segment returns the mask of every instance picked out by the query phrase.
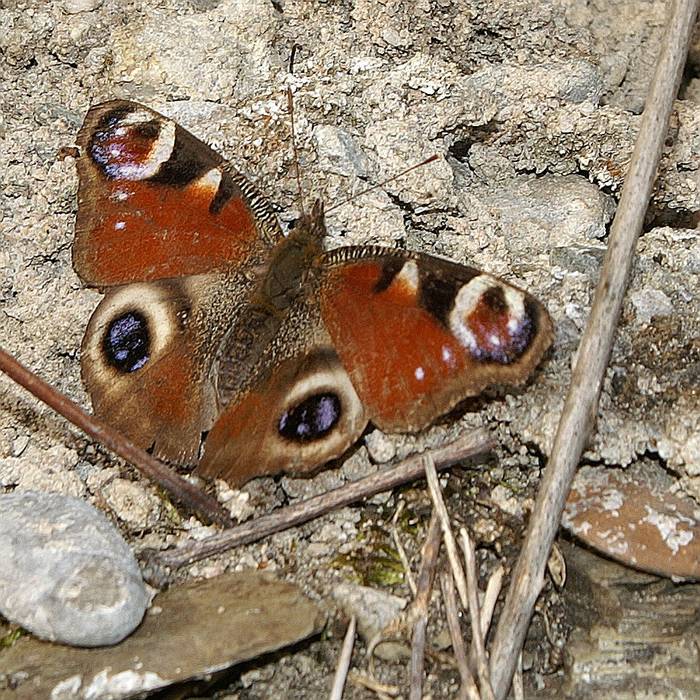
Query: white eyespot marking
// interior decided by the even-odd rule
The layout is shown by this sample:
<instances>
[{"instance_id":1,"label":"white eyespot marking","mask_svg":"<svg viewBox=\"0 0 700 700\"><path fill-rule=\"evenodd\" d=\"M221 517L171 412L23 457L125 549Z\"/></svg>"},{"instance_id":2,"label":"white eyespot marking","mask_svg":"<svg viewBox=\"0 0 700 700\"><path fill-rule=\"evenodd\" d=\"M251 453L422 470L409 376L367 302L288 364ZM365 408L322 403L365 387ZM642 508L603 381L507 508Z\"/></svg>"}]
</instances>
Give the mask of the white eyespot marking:
<instances>
[{"instance_id":1,"label":"white eyespot marking","mask_svg":"<svg viewBox=\"0 0 700 700\"><path fill-rule=\"evenodd\" d=\"M122 221L119 221L114 224L114 229L120 231L118 230L122 230L126 228L126 222Z\"/></svg>"},{"instance_id":2,"label":"white eyespot marking","mask_svg":"<svg viewBox=\"0 0 700 700\"><path fill-rule=\"evenodd\" d=\"M415 378L419 381L422 381L425 377L425 372L423 368L419 366L415 369L414 374Z\"/></svg>"},{"instance_id":3,"label":"white eyespot marking","mask_svg":"<svg viewBox=\"0 0 700 700\"><path fill-rule=\"evenodd\" d=\"M91 362L96 374L102 374L106 382L115 371L109 364L104 355L103 340L110 325L114 320L129 312L137 312L145 318L147 324L150 343L148 354L150 359L156 358L162 354L171 341L178 327L177 318L172 301L167 292L167 288L137 283L128 285L107 295L100 304L90 320L86 334L85 352Z\"/></svg>"},{"instance_id":4,"label":"white eyespot marking","mask_svg":"<svg viewBox=\"0 0 700 700\"><path fill-rule=\"evenodd\" d=\"M210 195L212 199L218 191L222 178L222 172L217 168L213 168L208 171L191 185L194 189Z\"/></svg>"},{"instance_id":5,"label":"white eyespot marking","mask_svg":"<svg viewBox=\"0 0 700 700\"><path fill-rule=\"evenodd\" d=\"M159 133L148 155L142 164L133 164L134 172L134 177L129 177L125 174L122 176L126 179L146 179L154 176L158 171L162 163L166 162L171 157L175 143L175 124L171 121L167 121L161 124Z\"/></svg>"},{"instance_id":6,"label":"white eyespot marking","mask_svg":"<svg viewBox=\"0 0 700 700\"><path fill-rule=\"evenodd\" d=\"M114 191L110 197L112 200L121 202L125 201L131 197L132 193L124 190L119 189Z\"/></svg>"},{"instance_id":7,"label":"white eyespot marking","mask_svg":"<svg viewBox=\"0 0 700 700\"><path fill-rule=\"evenodd\" d=\"M456 366L456 362L453 351L447 346L443 346L441 352L442 359L445 364L452 368Z\"/></svg>"},{"instance_id":8,"label":"white eyespot marking","mask_svg":"<svg viewBox=\"0 0 700 700\"><path fill-rule=\"evenodd\" d=\"M505 360L513 342L519 342L518 336L523 336L526 319L526 313L523 293L487 275L479 275L460 288L449 316L449 327L456 338L472 355L482 358ZM502 312L494 311L493 325L485 323L470 325L470 317L485 298L485 294L498 290L502 295ZM499 334L499 327L506 332ZM507 314L506 319L501 318L503 313Z\"/></svg>"},{"instance_id":9,"label":"white eyespot marking","mask_svg":"<svg viewBox=\"0 0 700 700\"><path fill-rule=\"evenodd\" d=\"M175 136L176 128L174 122L166 121L159 124L158 134L155 138L148 153L136 159L129 152L127 140L131 129L138 129L138 124L145 121L152 121L151 117L144 113L127 114L110 136L116 140L108 146L107 151L113 162L106 161L103 166L109 175L118 179L135 181L148 179L156 175L161 165L171 157L175 144ZM142 118L136 120L135 115L141 114Z\"/></svg>"},{"instance_id":10,"label":"white eyespot marking","mask_svg":"<svg viewBox=\"0 0 700 700\"><path fill-rule=\"evenodd\" d=\"M120 128L151 121L153 120L154 115L144 110L134 110L136 111L129 112L122 117L119 122Z\"/></svg>"},{"instance_id":11,"label":"white eyespot marking","mask_svg":"<svg viewBox=\"0 0 700 700\"><path fill-rule=\"evenodd\" d=\"M407 292L414 296L417 294L419 283L419 273L417 264L414 260L409 260L403 265L401 269L394 278L391 284L392 286L397 284L402 286Z\"/></svg>"}]
</instances>

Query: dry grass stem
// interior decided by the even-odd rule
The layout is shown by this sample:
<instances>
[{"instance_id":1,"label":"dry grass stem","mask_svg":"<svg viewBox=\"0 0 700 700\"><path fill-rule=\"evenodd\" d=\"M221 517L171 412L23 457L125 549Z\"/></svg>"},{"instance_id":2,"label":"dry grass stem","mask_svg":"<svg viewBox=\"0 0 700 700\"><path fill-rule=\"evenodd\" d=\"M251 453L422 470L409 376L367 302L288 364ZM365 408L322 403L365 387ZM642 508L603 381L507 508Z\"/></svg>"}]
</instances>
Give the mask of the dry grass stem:
<instances>
[{"instance_id":1,"label":"dry grass stem","mask_svg":"<svg viewBox=\"0 0 700 700\"><path fill-rule=\"evenodd\" d=\"M481 613L480 618L482 635L485 640L491 623L496 603L501 591L505 572L503 566L499 566L494 570L489 579L481 608Z\"/></svg>"},{"instance_id":2,"label":"dry grass stem","mask_svg":"<svg viewBox=\"0 0 700 700\"><path fill-rule=\"evenodd\" d=\"M466 579L459 558L458 548L451 527L447 510L445 505L434 462L430 455L426 455L423 459L423 463L430 493L435 509L439 517L449 561L462 605L465 611L469 611Z\"/></svg>"},{"instance_id":3,"label":"dry grass stem","mask_svg":"<svg viewBox=\"0 0 700 700\"><path fill-rule=\"evenodd\" d=\"M520 652L513 679L513 690L514 700L525 700L522 668L522 652Z\"/></svg>"},{"instance_id":4,"label":"dry grass stem","mask_svg":"<svg viewBox=\"0 0 700 700\"><path fill-rule=\"evenodd\" d=\"M412 631L410 682L409 700L420 700L422 696L422 686L424 666L426 633L429 606L431 593L437 566L441 537L441 528L439 518L433 510L422 552L422 557L415 597L411 612L411 618L413 618Z\"/></svg>"},{"instance_id":5,"label":"dry grass stem","mask_svg":"<svg viewBox=\"0 0 700 700\"><path fill-rule=\"evenodd\" d=\"M479 611L479 598L478 578L476 568L475 552L472 541L465 529L461 527L460 532L462 548L465 562L467 586L472 634L472 646L476 659L476 666L481 696L487 700L493 700L494 696L489 677L489 667L485 647L484 637L482 632L481 617Z\"/></svg>"},{"instance_id":6,"label":"dry grass stem","mask_svg":"<svg viewBox=\"0 0 700 700\"><path fill-rule=\"evenodd\" d=\"M390 700L400 695L400 689L398 686L383 684L368 676L357 671L350 671L348 675L348 679L353 685L367 689L376 694L380 700Z\"/></svg>"},{"instance_id":7,"label":"dry grass stem","mask_svg":"<svg viewBox=\"0 0 700 700\"><path fill-rule=\"evenodd\" d=\"M450 634L455 661L461 678L460 696L470 700L480 700L479 692L469 668L466 649L461 630L453 578L448 572L442 572L440 576L441 589L446 613L448 628Z\"/></svg>"},{"instance_id":8,"label":"dry grass stem","mask_svg":"<svg viewBox=\"0 0 700 700\"><path fill-rule=\"evenodd\" d=\"M405 578L411 592L412 596L416 596L416 584L411 569L409 561L402 543L400 537L397 527L397 521L405 507L405 501L401 500L392 518L391 531L395 546L405 572Z\"/></svg>"},{"instance_id":9,"label":"dry grass stem","mask_svg":"<svg viewBox=\"0 0 700 700\"><path fill-rule=\"evenodd\" d=\"M342 700L343 693L352 656L355 638L356 628L356 618L353 616L350 620L340 653L333 684L329 698L332 700Z\"/></svg>"}]
</instances>

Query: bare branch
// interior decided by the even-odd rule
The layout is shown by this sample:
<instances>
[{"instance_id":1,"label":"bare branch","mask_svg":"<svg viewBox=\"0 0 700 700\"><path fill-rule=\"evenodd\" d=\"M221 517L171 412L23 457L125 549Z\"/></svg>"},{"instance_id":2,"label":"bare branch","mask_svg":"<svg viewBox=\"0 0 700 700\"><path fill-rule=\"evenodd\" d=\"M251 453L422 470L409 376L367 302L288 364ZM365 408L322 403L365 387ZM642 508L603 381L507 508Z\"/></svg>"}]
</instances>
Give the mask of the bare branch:
<instances>
[{"instance_id":1,"label":"bare branch","mask_svg":"<svg viewBox=\"0 0 700 700\"><path fill-rule=\"evenodd\" d=\"M142 553L143 576L154 586L161 587L167 585L174 571L181 567L241 545L250 543L272 534L306 522L341 507L390 489L423 476L423 455L415 455L391 468L336 489L234 527L200 541L188 543L169 551ZM441 468L489 451L493 446L493 442L487 431L477 430L449 444L429 452L433 459Z\"/></svg>"},{"instance_id":2,"label":"bare branch","mask_svg":"<svg viewBox=\"0 0 700 700\"><path fill-rule=\"evenodd\" d=\"M682 73L699 0L675 0L661 46L661 51L642 118L635 148L610 233L608 247L588 322L582 337L568 393L548 463L529 524L525 542L513 574L503 611L500 617L491 653L492 682L497 698L502 700L506 697L542 581L550 549L558 528L563 508L578 462L591 432L631 266L638 235L641 229L662 151L669 118Z\"/></svg>"},{"instance_id":3,"label":"bare branch","mask_svg":"<svg viewBox=\"0 0 700 700\"><path fill-rule=\"evenodd\" d=\"M227 526L231 524L230 516L217 501L178 475L170 468L131 442L122 434L101 420L85 411L79 406L17 361L14 357L0 348L0 369L14 381L95 440L133 465L139 472L159 485L176 501L191 509L207 521Z\"/></svg>"}]
</instances>

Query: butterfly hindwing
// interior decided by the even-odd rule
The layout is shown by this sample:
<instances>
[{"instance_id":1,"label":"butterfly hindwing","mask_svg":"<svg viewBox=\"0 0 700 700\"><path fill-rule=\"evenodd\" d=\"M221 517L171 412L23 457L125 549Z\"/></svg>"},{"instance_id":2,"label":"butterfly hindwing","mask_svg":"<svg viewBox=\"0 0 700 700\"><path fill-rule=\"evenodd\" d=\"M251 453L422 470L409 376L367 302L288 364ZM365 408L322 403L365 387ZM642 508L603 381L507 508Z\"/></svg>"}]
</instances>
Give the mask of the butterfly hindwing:
<instances>
[{"instance_id":1,"label":"butterfly hindwing","mask_svg":"<svg viewBox=\"0 0 700 700\"><path fill-rule=\"evenodd\" d=\"M214 371L219 348L228 330L227 323L241 310L241 303L233 301L229 292L233 287L245 298L245 277L230 279L214 274L126 285L110 290L92 315L82 344L82 375L97 414L103 416L140 446L154 449L155 455L180 463L194 463L198 456L202 433L210 429L219 411L219 402Z\"/></svg>"},{"instance_id":2,"label":"butterfly hindwing","mask_svg":"<svg viewBox=\"0 0 700 700\"><path fill-rule=\"evenodd\" d=\"M527 292L476 269L426 255L388 249L361 247L334 250L327 254L321 272L320 302L323 319L340 358L373 423L384 430L401 432L421 429L462 400L496 384L514 385L526 380L552 341L552 324L544 307Z\"/></svg>"},{"instance_id":3,"label":"butterfly hindwing","mask_svg":"<svg viewBox=\"0 0 700 700\"><path fill-rule=\"evenodd\" d=\"M131 282L193 275L244 264L274 245L281 234L275 216L252 184L207 146L173 121L137 103L118 100L92 107L76 140L82 151L77 163L80 179L73 259L75 270L88 285L104 287Z\"/></svg>"},{"instance_id":4,"label":"butterfly hindwing","mask_svg":"<svg viewBox=\"0 0 700 700\"><path fill-rule=\"evenodd\" d=\"M232 395L205 441L203 458L197 469L200 475L224 478L232 485L239 486L256 476L285 472L296 474L308 473L345 452L361 435L367 423L366 413L321 321L320 313L312 294L296 302L246 381L231 392L223 385L220 393ZM220 379L228 373L222 365Z\"/></svg>"}]
</instances>

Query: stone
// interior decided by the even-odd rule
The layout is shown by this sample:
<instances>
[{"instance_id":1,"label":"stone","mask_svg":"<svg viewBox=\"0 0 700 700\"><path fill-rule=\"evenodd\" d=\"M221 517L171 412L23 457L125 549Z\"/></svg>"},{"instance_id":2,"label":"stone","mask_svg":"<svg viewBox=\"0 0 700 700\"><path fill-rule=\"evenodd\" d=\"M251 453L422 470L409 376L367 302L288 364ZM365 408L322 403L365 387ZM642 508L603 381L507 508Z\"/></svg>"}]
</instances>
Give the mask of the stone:
<instances>
[{"instance_id":1,"label":"stone","mask_svg":"<svg viewBox=\"0 0 700 700\"><path fill-rule=\"evenodd\" d=\"M65 12L69 14L77 14L83 12L90 12L95 10L102 5L103 0L65 0L64 7Z\"/></svg>"},{"instance_id":2,"label":"stone","mask_svg":"<svg viewBox=\"0 0 700 700\"><path fill-rule=\"evenodd\" d=\"M286 646L318 632L324 624L324 615L295 585L277 580L268 573L248 571L240 574L227 574L211 580L172 588L158 595L139 629L121 644L107 649L81 649L54 645L25 636L1 652L0 697L5 697L2 688L13 687L12 700L31 700L50 697L54 700L105 698L116 700L186 680L202 678L233 665Z\"/></svg>"},{"instance_id":3,"label":"stone","mask_svg":"<svg viewBox=\"0 0 700 700\"><path fill-rule=\"evenodd\" d=\"M150 598L133 554L119 533L99 511L83 501L59 494L32 492L16 492L0 495L0 587L0 611L7 619L20 625L41 638L73 645L90 647L115 644L131 633L141 621Z\"/></svg>"},{"instance_id":4,"label":"stone","mask_svg":"<svg viewBox=\"0 0 700 700\"><path fill-rule=\"evenodd\" d=\"M676 579L700 580L700 508L690 497L672 491L672 481L664 471L648 464L643 468L638 467L625 470L586 466L579 470L568 498L562 521L562 526L587 545L611 558L637 569Z\"/></svg>"}]
</instances>

